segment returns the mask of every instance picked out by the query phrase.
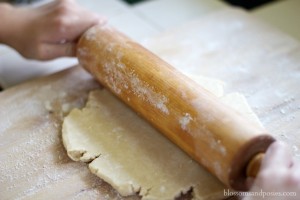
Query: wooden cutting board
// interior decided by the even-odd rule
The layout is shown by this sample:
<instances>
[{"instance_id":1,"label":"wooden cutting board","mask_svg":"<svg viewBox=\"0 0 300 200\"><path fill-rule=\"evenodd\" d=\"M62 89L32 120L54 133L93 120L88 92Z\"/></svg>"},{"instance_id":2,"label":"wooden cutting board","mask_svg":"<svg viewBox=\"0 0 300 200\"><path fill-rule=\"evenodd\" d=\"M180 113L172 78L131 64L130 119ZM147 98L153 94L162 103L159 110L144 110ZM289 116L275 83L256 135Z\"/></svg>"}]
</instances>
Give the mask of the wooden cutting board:
<instances>
[{"instance_id":1,"label":"wooden cutting board","mask_svg":"<svg viewBox=\"0 0 300 200\"><path fill-rule=\"evenodd\" d=\"M230 9L226 9L185 26L146 41L145 45L179 69L185 73L199 74L223 80L226 84L225 90L229 92L236 91L245 94L250 104L268 130L277 138L289 143L298 159L300 155L300 103L300 46L299 42L272 28L261 23L242 11ZM123 199L111 187L90 173L85 164L72 162L67 156L61 141L61 127L63 118L72 107L83 107L89 91L100 87L88 74L78 67L74 67L50 76L40 78L17 86L0 93L0 189L0 199ZM138 197L130 197L127 199L138 199Z\"/></svg>"}]
</instances>

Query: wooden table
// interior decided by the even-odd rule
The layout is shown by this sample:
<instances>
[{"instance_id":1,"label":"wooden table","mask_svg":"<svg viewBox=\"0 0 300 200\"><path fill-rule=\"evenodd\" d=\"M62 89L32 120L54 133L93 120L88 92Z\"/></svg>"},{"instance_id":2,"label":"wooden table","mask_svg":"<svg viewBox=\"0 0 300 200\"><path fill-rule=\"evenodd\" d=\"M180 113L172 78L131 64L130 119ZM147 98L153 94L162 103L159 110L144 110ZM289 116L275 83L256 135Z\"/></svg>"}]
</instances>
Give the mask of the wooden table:
<instances>
[{"instance_id":1,"label":"wooden table","mask_svg":"<svg viewBox=\"0 0 300 200\"><path fill-rule=\"evenodd\" d=\"M268 130L277 138L290 144L297 158L300 158L300 135L300 45L296 40L257 21L244 12L237 10L227 9L208 16L198 21L146 41L145 45L179 69L185 73L199 73L203 75L220 79L226 82L226 92L236 91L245 94L250 104ZM0 189L0 199L127 199L121 197L108 185L90 173L85 164L72 162L67 156L61 141L61 126L63 118L72 107L83 107L89 91L99 87L88 74L77 66L50 76L39 78L4 91L0 93ZM128 199L138 199L138 197L129 197Z\"/></svg>"}]
</instances>

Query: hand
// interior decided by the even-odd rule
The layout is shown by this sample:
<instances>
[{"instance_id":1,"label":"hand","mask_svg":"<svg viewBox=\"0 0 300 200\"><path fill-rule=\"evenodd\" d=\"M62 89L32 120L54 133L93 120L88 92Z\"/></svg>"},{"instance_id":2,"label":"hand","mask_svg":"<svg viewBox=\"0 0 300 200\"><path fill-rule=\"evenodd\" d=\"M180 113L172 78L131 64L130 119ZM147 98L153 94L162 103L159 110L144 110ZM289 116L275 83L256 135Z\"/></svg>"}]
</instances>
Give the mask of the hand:
<instances>
[{"instance_id":1,"label":"hand","mask_svg":"<svg viewBox=\"0 0 300 200\"><path fill-rule=\"evenodd\" d=\"M75 56L75 50L76 42L82 33L92 26L98 24L104 23L105 19L80 7L74 0L57 0L36 8L30 7L14 7L6 5L4 11L1 15L5 17L1 19L4 21L4 27L0 28L1 32L4 28L6 32L2 34L2 42L17 50L22 56L29 59L48 60L60 57L66 56L68 57Z\"/></svg>"},{"instance_id":2,"label":"hand","mask_svg":"<svg viewBox=\"0 0 300 200\"><path fill-rule=\"evenodd\" d=\"M280 196L265 196L264 198L261 196L245 197L244 200L270 199L274 200L278 199L293 200L299 199L300 193L300 166L299 161L294 160L291 152L289 148L284 144L280 142L274 142L268 149L262 162L261 168L259 173L252 186L250 192L279 192L282 194L285 192L296 192L296 196L286 196L288 195Z\"/></svg>"}]
</instances>

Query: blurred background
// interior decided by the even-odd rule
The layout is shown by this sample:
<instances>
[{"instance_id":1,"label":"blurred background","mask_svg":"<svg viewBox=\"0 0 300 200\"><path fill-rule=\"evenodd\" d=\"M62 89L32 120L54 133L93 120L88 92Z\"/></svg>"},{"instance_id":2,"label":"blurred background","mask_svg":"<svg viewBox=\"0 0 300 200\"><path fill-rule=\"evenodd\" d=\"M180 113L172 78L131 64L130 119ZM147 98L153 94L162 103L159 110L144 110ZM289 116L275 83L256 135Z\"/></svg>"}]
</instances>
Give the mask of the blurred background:
<instances>
[{"instance_id":1,"label":"blurred background","mask_svg":"<svg viewBox=\"0 0 300 200\"><path fill-rule=\"evenodd\" d=\"M243 7L247 9L252 9L254 8L270 2L279 1L277 0L219 0L230 4ZM5 2L10 2L14 4L31 3L37 1L42 1L40 0L0 0L0 2L3 1L1 2L7 1ZM151 1L149 0L121 0L129 4L134 4L147 1ZM208 1L210 0L206 0Z\"/></svg>"},{"instance_id":2,"label":"blurred background","mask_svg":"<svg viewBox=\"0 0 300 200\"><path fill-rule=\"evenodd\" d=\"M247 10L252 16L269 25L300 41L300 0L75 0L82 6L92 11L105 16L109 18L109 23L117 28L133 39L141 43L146 40L171 29L175 29L192 21L201 19L210 14L234 6L240 7ZM65 58L43 63L35 61L29 61L24 59L16 52L12 49L6 46L0 44L0 84L3 88L7 88L29 79L39 76L49 74L63 69L77 63L76 59ZM8 2L18 5L39 5L52 0L0 0L0 2ZM41 65L46 67L41 69Z\"/></svg>"},{"instance_id":3,"label":"blurred background","mask_svg":"<svg viewBox=\"0 0 300 200\"><path fill-rule=\"evenodd\" d=\"M241 7L248 10L256 16L266 22L272 25L294 37L300 40L300 0L113 0L121 2L133 7L144 7L155 8L160 7L160 9L147 10L146 13L151 13L161 16L162 14L158 12L164 12L169 14L173 11L167 10L170 9L182 7L182 14L189 12L194 13L189 15L201 16L203 14L200 12L206 13L208 10L211 11L227 6L236 6ZM13 4L30 4L42 1L50 1L48 0L0 0L0 2L9 2ZM104 5L109 3L104 3L104 1L112 1L110 0L86 0L86 3L82 4L89 4L88 2L93 2L98 1L97 4L101 5L102 1ZM175 19L179 17L174 15L181 15L180 10L174 10L173 14ZM197 10L199 11L198 15L194 14ZM174 5L178 3L178 6ZM84 1L78 0L82 2ZM198 8L194 7L197 6Z\"/></svg>"},{"instance_id":4,"label":"blurred background","mask_svg":"<svg viewBox=\"0 0 300 200\"><path fill-rule=\"evenodd\" d=\"M277 0L220 0L226 2L230 4L243 7L247 9L252 9L254 8L270 2L279 1ZM10 2L14 4L27 3L31 3L37 1L42 1L40 0L0 0L0 2L3 1ZM134 4L147 1L151 1L149 0L121 0L129 4Z\"/></svg>"}]
</instances>

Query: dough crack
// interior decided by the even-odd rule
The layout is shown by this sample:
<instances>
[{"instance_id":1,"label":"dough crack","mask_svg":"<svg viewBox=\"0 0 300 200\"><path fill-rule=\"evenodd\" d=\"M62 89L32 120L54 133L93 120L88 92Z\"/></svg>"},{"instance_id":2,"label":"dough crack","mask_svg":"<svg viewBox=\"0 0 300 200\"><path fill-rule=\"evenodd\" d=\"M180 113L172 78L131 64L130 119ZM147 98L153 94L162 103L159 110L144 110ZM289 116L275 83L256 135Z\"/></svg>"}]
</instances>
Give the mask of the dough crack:
<instances>
[{"instance_id":1,"label":"dough crack","mask_svg":"<svg viewBox=\"0 0 300 200\"><path fill-rule=\"evenodd\" d=\"M83 156L86 152L86 150L70 150L72 151L68 151L67 153L70 158L75 161L80 161Z\"/></svg>"},{"instance_id":2,"label":"dough crack","mask_svg":"<svg viewBox=\"0 0 300 200\"><path fill-rule=\"evenodd\" d=\"M102 155L100 154L98 155L97 155L92 159L91 160L86 162L88 164L92 163L95 159L97 159Z\"/></svg>"},{"instance_id":3,"label":"dough crack","mask_svg":"<svg viewBox=\"0 0 300 200\"><path fill-rule=\"evenodd\" d=\"M141 189L138 194L141 196L146 197L149 195L152 189L152 187L150 187L144 190L146 191L143 193L142 193Z\"/></svg>"},{"instance_id":4,"label":"dough crack","mask_svg":"<svg viewBox=\"0 0 300 200\"><path fill-rule=\"evenodd\" d=\"M188 190L184 191L181 191L177 197L176 196L175 200L186 199L195 199L194 188L194 186L190 187Z\"/></svg>"}]
</instances>

